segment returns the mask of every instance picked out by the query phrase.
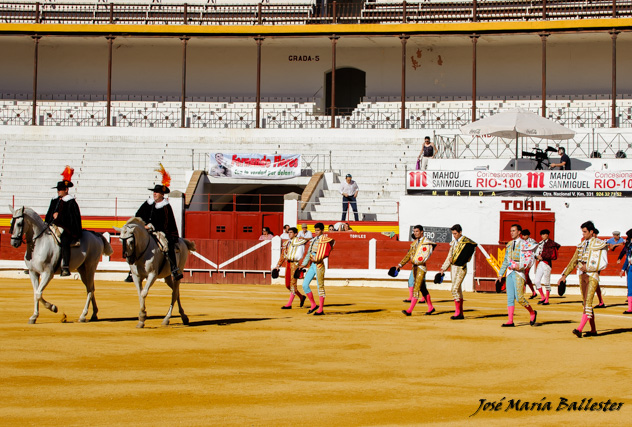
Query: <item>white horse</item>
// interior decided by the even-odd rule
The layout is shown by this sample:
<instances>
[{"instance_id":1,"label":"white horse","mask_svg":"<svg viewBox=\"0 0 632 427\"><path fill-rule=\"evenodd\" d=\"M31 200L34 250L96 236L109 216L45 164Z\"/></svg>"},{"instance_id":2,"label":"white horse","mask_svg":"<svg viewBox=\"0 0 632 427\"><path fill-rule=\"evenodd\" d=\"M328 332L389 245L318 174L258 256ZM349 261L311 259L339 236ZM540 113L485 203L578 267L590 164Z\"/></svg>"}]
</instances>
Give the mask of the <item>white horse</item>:
<instances>
[{"instance_id":1,"label":"white horse","mask_svg":"<svg viewBox=\"0 0 632 427\"><path fill-rule=\"evenodd\" d=\"M181 305L179 289L180 281L175 281L171 275L171 268L167 257L156 241L145 228L145 224L142 219L135 217L128 220L122 228L113 227L119 233L123 248L123 256L128 262L139 297L140 307L138 328L143 328L147 317L145 301L150 288L158 278L163 278L172 291L172 298L168 312L161 325L168 325L171 317L175 302L177 302L183 324L187 325L189 321ZM196 251L195 243L180 237L176 251L178 262L178 267L182 272L190 251ZM146 279L145 287L143 289L142 282Z\"/></svg>"},{"instance_id":2,"label":"white horse","mask_svg":"<svg viewBox=\"0 0 632 427\"><path fill-rule=\"evenodd\" d=\"M44 290L55 274L60 271L60 266L61 249L51 229L32 208L22 207L14 210L9 206L13 216L11 224L11 243L13 247L17 248L25 241L27 249L25 255L25 260L33 286L34 294L34 312L28 323L35 323L39 315L39 301L43 303L46 308L56 313L59 309L55 305L44 300L42 295ZM79 272L82 281L85 285L87 293L87 299L79 321L85 323L90 303L92 303L93 314L90 320L97 320L97 314L98 310L94 293L94 278L97 267L102 255L110 255L114 252L108 241L100 234L89 231L84 231L80 240L80 246L71 248L70 270Z\"/></svg>"}]
</instances>

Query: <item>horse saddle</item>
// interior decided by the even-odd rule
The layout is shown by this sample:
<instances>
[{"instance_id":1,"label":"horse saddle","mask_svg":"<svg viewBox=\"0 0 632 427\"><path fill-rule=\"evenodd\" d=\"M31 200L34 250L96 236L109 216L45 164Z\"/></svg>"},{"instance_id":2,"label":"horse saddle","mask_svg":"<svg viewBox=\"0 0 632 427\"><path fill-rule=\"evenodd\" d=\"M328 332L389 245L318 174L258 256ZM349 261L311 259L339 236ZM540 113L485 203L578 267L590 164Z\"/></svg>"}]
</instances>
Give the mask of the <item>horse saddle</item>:
<instances>
[{"instance_id":1,"label":"horse saddle","mask_svg":"<svg viewBox=\"0 0 632 427\"><path fill-rule=\"evenodd\" d=\"M61 236L64 231L64 229L54 224L50 224L49 226L56 240L58 245L60 246L61 244ZM76 240L71 242L70 247L80 247L80 243L81 244L80 240Z\"/></svg>"},{"instance_id":2,"label":"horse saddle","mask_svg":"<svg viewBox=\"0 0 632 427\"><path fill-rule=\"evenodd\" d=\"M164 253L168 253L168 241L165 233L161 231L153 231L151 234L159 246L161 251Z\"/></svg>"}]
</instances>

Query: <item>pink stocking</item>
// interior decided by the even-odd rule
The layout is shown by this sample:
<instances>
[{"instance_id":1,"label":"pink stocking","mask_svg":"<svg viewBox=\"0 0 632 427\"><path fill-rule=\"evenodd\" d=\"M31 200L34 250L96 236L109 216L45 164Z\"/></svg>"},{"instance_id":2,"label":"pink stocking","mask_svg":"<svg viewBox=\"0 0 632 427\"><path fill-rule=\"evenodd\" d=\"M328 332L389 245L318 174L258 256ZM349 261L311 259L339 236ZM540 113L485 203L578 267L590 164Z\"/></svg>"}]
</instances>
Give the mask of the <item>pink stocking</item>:
<instances>
[{"instance_id":1,"label":"pink stocking","mask_svg":"<svg viewBox=\"0 0 632 427\"><path fill-rule=\"evenodd\" d=\"M461 313L460 306L460 302L459 300L455 300L455 316L459 316Z\"/></svg>"},{"instance_id":2,"label":"pink stocking","mask_svg":"<svg viewBox=\"0 0 632 427\"><path fill-rule=\"evenodd\" d=\"M320 305L318 310L317 311L318 313L322 313L323 311L325 298L324 296L320 296L319 299Z\"/></svg>"},{"instance_id":3,"label":"pink stocking","mask_svg":"<svg viewBox=\"0 0 632 427\"><path fill-rule=\"evenodd\" d=\"M409 309L407 311L408 313L412 313L416 304L417 304L418 300L417 298L413 298L412 297L411 302Z\"/></svg>"},{"instance_id":4,"label":"pink stocking","mask_svg":"<svg viewBox=\"0 0 632 427\"><path fill-rule=\"evenodd\" d=\"M296 295L292 294L291 293L290 298L287 304L285 305L288 307L292 306L292 303L295 297L295 296Z\"/></svg>"},{"instance_id":5,"label":"pink stocking","mask_svg":"<svg viewBox=\"0 0 632 427\"><path fill-rule=\"evenodd\" d=\"M310 292L306 294L311 304L310 310L313 310L316 306L315 300L314 299L313 294L314 293Z\"/></svg>"},{"instance_id":6,"label":"pink stocking","mask_svg":"<svg viewBox=\"0 0 632 427\"><path fill-rule=\"evenodd\" d=\"M582 317L580 324L580 325L577 330L581 332L583 329L588 320L588 316L585 314L583 314Z\"/></svg>"},{"instance_id":7,"label":"pink stocking","mask_svg":"<svg viewBox=\"0 0 632 427\"><path fill-rule=\"evenodd\" d=\"M515 310L515 306L508 306L508 320L507 324L509 324L513 323L514 312Z\"/></svg>"},{"instance_id":8,"label":"pink stocking","mask_svg":"<svg viewBox=\"0 0 632 427\"><path fill-rule=\"evenodd\" d=\"M432 311L434 307L433 306L431 301L431 297L429 293L425 298L426 301L428 306L428 312Z\"/></svg>"}]
</instances>

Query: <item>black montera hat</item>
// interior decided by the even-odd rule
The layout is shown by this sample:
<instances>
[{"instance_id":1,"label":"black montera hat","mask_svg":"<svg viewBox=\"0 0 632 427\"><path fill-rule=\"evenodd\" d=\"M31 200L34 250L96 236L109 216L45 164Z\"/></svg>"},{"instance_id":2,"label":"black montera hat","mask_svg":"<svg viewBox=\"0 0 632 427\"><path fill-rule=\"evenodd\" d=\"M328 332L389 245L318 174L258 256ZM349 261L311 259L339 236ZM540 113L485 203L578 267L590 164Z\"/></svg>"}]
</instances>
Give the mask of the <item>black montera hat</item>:
<instances>
[{"instance_id":1,"label":"black montera hat","mask_svg":"<svg viewBox=\"0 0 632 427\"><path fill-rule=\"evenodd\" d=\"M500 293L504 290L503 289L505 282L505 277L504 277L500 279L497 279L495 283L495 287L496 293Z\"/></svg>"},{"instance_id":2,"label":"black montera hat","mask_svg":"<svg viewBox=\"0 0 632 427\"><path fill-rule=\"evenodd\" d=\"M442 283L444 279L445 273L437 273L434 278L434 284L440 284Z\"/></svg>"},{"instance_id":3,"label":"black montera hat","mask_svg":"<svg viewBox=\"0 0 632 427\"><path fill-rule=\"evenodd\" d=\"M150 188L149 190L157 193L166 194L170 193L170 189L167 186L155 184L154 188Z\"/></svg>"},{"instance_id":4,"label":"black montera hat","mask_svg":"<svg viewBox=\"0 0 632 427\"><path fill-rule=\"evenodd\" d=\"M391 267L388 272L388 275L392 277L397 277L399 273L399 270L395 267Z\"/></svg>"},{"instance_id":5,"label":"black montera hat","mask_svg":"<svg viewBox=\"0 0 632 427\"><path fill-rule=\"evenodd\" d=\"M276 269L276 268L271 271L271 276L273 279L277 279L279 276L279 269Z\"/></svg>"},{"instance_id":6,"label":"black montera hat","mask_svg":"<svg viewBox=\"0 0 632 427\"><path fill-rule=\"evenodd\" d=\"M302 269L296 269L294 274L294 278L297 279L303 279L304 277L305 269L301 268Z\"/></svg>"},{"instance_id":7,"label":"black montera hat","mask_svg":"<svg viewBox=\"0 0 632 427\"><path fill-rule=\"evenodd\" d=\"M565 294L566 288L566 282L564 279L563 282L562 280L558 286L558 294L559 296L563 296Z\"/></svg>"}]
</instances>

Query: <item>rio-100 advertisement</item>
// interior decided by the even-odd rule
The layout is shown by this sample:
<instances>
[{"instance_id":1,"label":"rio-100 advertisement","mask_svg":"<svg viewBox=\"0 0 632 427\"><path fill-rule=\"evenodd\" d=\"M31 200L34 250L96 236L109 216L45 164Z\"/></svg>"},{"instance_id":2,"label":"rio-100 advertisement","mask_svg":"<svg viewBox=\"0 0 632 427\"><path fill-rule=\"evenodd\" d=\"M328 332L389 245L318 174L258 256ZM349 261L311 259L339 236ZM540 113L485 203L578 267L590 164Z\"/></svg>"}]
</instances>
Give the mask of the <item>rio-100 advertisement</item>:
<instances>
[{"instance_id":1,"label":"rio-100 advertisement","mask_svg":"<svg viewBox=\"0 0 632 427\"><path fill-rule=\"evenodd\" d=\"M408 171L406 187L408 194L415 194L449 196L523 196L566 197L632 197L632 171L595 171L591 170L575 171L504 171L473 170L469 171Z\"/></svg>"},{"instance_id":2,"label":"rio-100 advertisement","mask_svg":"<svg viewBox=\"0 0 632 427\"><path fill-rule=\"evenodd\" d=\"M301 175L301 156L293 154L289 155L273 154L275 155L261 154L212 153L209 156L209 176L222 178L245 179L286 179L296 177Z\"/></svg>"}]
</instances>

